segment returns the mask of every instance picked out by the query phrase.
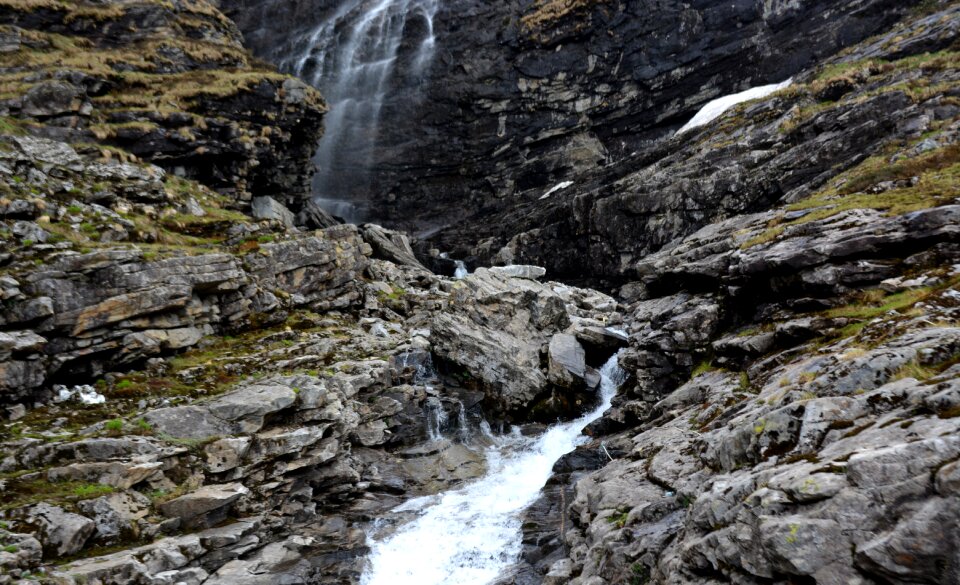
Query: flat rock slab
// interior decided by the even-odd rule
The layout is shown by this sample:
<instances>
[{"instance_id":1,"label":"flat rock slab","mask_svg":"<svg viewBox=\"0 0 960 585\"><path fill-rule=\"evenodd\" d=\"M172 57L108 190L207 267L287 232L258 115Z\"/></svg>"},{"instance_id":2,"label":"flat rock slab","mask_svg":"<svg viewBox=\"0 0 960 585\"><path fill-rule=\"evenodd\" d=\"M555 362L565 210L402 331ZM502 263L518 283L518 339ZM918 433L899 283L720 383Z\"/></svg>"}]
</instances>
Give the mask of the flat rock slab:
<instances>
[{"instance_id":1,"label":"flat rock slab","mask_svg":"<svg viewBox=\"0 0 960 585\"><path fill-rule=\"evenodd\" d=\"M182 407L162 408L147 413L144 418L159 434L179 439L186 439L199 440L211 437L236 434L238 430L237 426L214 416L205 408L198 406L184 406Z\"/></svg>"},{"instance_id":2,"label":"flat rock slab","mask_svg":"<svg viewBox=\"0 0 960 585\"><path fill-rule=\"evenodd\" d=\"M219 397L206 404L206 408L216 417L227 421L236 422L243 432L253 433L261 429L266 415L279 411L291 406L295 403L297 396L291 387L278 384L257 384L244 387Z\"/></svg>"},{"instance_id":3,"label":"flat rock slab","mask_svg":"<svg viewBox=\"0 0 960 585\"><path fill-rule=\"evenodd\" d=\"M180 518L186 525L215 524L215 520L207 523L205 519L225 517L228 507L241 497L249 493L248 489L238 482L229 484L207 485L185 495L164 503L159 506L161 512L166 516L172 518Z\"/></svg>"},{"instance_id":4,"label":"flat rock slab","mask_svg":"<svg viewBox=\"0 0 960 585\"><path fill-rule=\"evenodd\" d=\"M492 267L488 270L493 273L502 276L514 278L519 278L531 280L537 280L546 275L546 269L542 267L530 265L507 265L509 266Z\"/></svg>"}]
</instances>

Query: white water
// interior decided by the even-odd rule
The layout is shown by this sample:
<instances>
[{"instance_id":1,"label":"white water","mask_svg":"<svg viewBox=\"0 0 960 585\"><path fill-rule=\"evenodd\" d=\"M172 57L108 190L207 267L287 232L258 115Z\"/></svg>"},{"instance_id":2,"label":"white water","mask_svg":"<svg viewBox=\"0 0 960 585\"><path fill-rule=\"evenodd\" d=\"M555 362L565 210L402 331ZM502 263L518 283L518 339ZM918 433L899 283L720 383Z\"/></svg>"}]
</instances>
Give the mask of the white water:
<instances>
[{"instance_id":1,"label":"white water","mask_svg":"<svg viewBox=\"0 0 960 585\"><path fill-rule=\"evenodd\" d=\"M718 118L731 108L741 103L756 99L761 99L790 86L792 82L792 78L782 83L752 88L743 92L722 97L709 102L685 125L676 133L678 135L697 127L703 126Z\"/></svg>"},{"instance_id":2,"label":"white water","mask_svg":"<svg viewBox=\"0 0 960 585\"><path fill-rule=\"evenodd\" d=\"M469 270L464 262L460 260L454 260L455 266L455 271L454 276L456 279L460 279L464 278L469 275Z\"/></svg>"},{"instance_id":3,"label":"white water","mask_svg":"<svg viewBox=\"0 0 960 585\"><path fill-rule=\"evenodd\" d=\"M601 404L576 421L557 424L539 437L525 437L518 434L496 437L494 445L487 450L488 473L484 477L459 489L407 502L394 511L417 512L416 518L383 539L372 537L368 568L361 580L361 585L486 585L494 581L517 560L521 550L521 513L534 502L550 476L554 462L587 439L580 433L589 423L599 418L609 406L623 377L615 355L601 369Z\"/></svg>"},{"instance_id":4,"label":"white water","mask_svg":"<svg viewBox=\"0 0 960 585\"><path fill-rule=\"evenodd\" d=\"M309 32L287 42L291 48L287 58L280 61L280 66L321 89L330 108L325 118L325 130L315 157L318 168L313 187L318 203L329 212L354 222L362 220L362 209L346 209L351 193L364 180L377 140L382 107L391 87L392 77L400 66L408 79L419 79L432 57L435 45L434 20L440 0L347 0L325 21ZM325 204L339 207L339 212L326 208Z\"/></svg>"}]
</instances>

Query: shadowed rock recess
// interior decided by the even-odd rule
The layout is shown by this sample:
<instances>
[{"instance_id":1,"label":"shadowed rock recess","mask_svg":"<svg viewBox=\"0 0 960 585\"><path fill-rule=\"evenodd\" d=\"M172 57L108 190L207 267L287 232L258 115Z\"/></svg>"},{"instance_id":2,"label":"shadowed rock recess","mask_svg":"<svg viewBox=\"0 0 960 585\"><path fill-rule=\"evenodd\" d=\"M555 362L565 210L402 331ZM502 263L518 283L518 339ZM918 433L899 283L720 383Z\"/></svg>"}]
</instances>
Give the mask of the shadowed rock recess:
<instances>
[{"instance_id":1,"label":"shadowed rock recess","mask_svg":"<svg viewBox=\"0 0 960 585\"><path fill-rule=\"evenodd\" d=\"M505 570L487 583L526 585L954 585L960 583L960 3L949 1L446 0L434 19L435 54L419 80L399 68L391 78L365 191L341 195L365 204L385 226L343 224L311 199L310 181L326 108L320 92L251 55L282 64L294 45L342 5L334 0L99 0L0 0L0 582L54 585L368 585L378 546L426 516L424 506L498 470L511 456L585 413L595 412L575 449L557 458L538 498L508 525L520 544L502 549ZM792 78L789 87L734 107L707 125L674 133L711 99ZM469 582L473 551L457 551L446 582ZM430 24L411 16L399 61ZM603 416L611 387L612 355L626 376ZM435 554L425 540L408 557ZM454 257L473 271L454 278Z\"/></svg>"}]
</instances>

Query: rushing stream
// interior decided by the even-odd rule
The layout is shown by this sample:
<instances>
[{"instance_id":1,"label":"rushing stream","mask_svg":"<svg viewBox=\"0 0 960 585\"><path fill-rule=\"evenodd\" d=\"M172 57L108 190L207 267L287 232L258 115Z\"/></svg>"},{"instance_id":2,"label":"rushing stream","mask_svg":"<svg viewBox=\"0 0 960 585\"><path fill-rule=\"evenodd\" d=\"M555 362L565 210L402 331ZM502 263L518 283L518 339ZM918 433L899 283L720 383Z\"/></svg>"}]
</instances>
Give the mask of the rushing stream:
<instances>
[{"instance_id":1,"label":"rushing stream","mask_svg":"<svg viewBox=\"0 0 960 585\"><path fill-rule=\"evenodd\" d=\"M488 470L485 476L458 489L409 501L394 511L416 514L413 520L381 538L372 535L368 568L361 580L362 585L485 585L495 581L504 570L516 562L521 549L521 513L534 502L550 476L554 463L586 440L581 433L589 423L599 418L609 407L624 374L617 364L617 356L612 356L601 370L601 402L595 409L574 421L557 424L538 437L526 437L517 433L495 438L493 446L487 449Z\"/></svg>"}]
</instances>

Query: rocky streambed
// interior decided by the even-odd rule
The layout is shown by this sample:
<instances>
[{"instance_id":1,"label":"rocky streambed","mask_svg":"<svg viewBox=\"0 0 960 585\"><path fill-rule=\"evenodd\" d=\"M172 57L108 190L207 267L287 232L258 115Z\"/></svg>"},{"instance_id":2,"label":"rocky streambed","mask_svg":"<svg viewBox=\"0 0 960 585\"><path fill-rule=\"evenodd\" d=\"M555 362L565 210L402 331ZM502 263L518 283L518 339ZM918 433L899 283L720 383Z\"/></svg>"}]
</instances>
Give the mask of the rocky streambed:
<instances>
[{"instance_id":1,"label":"rocky streambed","mask_svg":"<svg viewBox=\"0 0 960 585\"><path fill-rule=\"evenodd\" d=\"M506 90L492 75L474 125L539 104L518 135L523 174L510 159L432 176L482 177L486 189L523 198L487 206L485 194L465 203L474 220L419 241L372 224L345 225L303 196L324 106L317 92L248 58L232 22L208 2L11 3L0 21L0 391L0 583L199 585L427 583L768 585L960 583L960 176L957 3L939 1L872 14L892 2L845 2L791 33L790 23L821 8L791 4L656 5L696 30L745 18L718 38L730 40L705 63L724 62L719 76L675 101L684 84L635 92L634 83L701 79L705 69L665 62L610 86L578 72L576 86L629 101L621 128L616 108L557 91L557 68L579 55L607 81L621 71L614 53L591 65L591 57L646 20L623 17L651 3L541 2L516 8L540 17L504 25L508 38L523 29L521 103L489 101ZM726 55L753 55L750 72L801 71L789 88L736 107L709 125L678 136L647 135L679 126L681 114L734 83ZM805 38L805 61L765 67L766 42L808 31L830 35L826 53L879 33L817 63ZM630 149L598 167L589 127L605 140L630 133ZM590 109L594 122L551 116L550 105ZM541 116L565 128L553 147ZM553 281L583 279L606 292ZM435 196L472 189L473 178ZM396 193L429 188L429 179ZM436 63L456 62L440 48ZM458 75L484 77L466 65ZM658 52L672 37L651 40Z\"/></svg>"}]
</instances>

